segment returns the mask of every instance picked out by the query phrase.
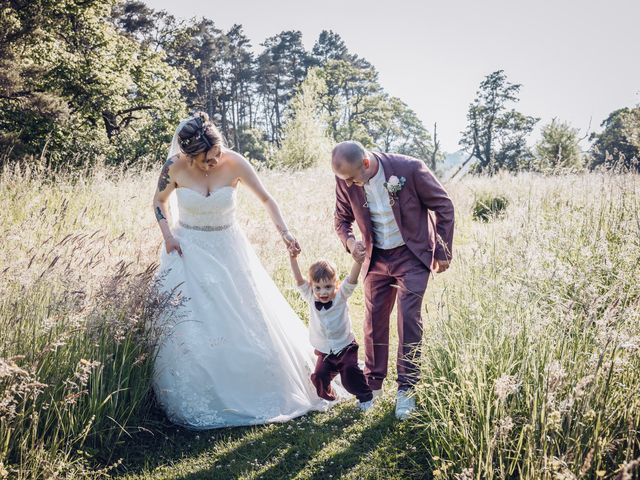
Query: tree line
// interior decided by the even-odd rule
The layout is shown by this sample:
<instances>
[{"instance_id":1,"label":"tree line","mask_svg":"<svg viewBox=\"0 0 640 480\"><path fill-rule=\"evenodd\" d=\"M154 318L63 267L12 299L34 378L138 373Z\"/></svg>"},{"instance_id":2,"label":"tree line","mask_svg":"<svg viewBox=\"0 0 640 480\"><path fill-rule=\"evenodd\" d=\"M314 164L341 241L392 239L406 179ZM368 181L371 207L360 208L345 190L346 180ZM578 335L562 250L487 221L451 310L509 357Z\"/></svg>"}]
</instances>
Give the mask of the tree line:
<instances>
[{"instance_id":1,"label":"tree line","mask_svg":"<svg viewBox=\"0 0 640 480\"><path fill-rule=\"evenodd\" d=\"M380 84L377 69L366 60L351 52L337 33L323 30L309 52L304 48L301 31L284 31L263 41L257 54L239 23L224 31L208 18L180 19L137 0L10 0L0 5L0 157L0 162L11 162L29 156L43 156L52 164L84 165L100 158L115 164L131 164L146 159L162 159L177 121L195 110L204 110L216 121L229 145L257 163L272 166L302 167L315 163L333 142L355 138L367 147L408 154L424 159L434 170L443 157L434 126L433 137L414 111L403 101L388 94ZM521 85L509 82L502 70L485 77L468 112L468 125L459 144L476 160L475 170L492 174L499 170L574 168L633 162L639 151L639 108L615 110L603 124L603 133L592 135L593 147L587 156L578 147L578 130L556 119L542 129L542 141L532 150L526 140L539 119L522 114L514 108Z\"/></svg>"},{"instance_id":2,"label":"tree line","mask_svg":"<svg viewBox=\"0 0 640 480\"><path fill-rule=\"evenodd\" d=\"M460 143L476 162L473 166L473 171L492 174L500 170L516 171L527 170L549 172L576 171L587 168L616 168L622 170L640 170L640 107L618 109L611 113L601 124L602 132L589 134L588 139L592 142L588 151L583 153L578 143L587 137L579 138L579 131L566 122L555 119L542 127L540 140L532 150L527 144L527 139L539 119L519 112L514 108L522 84L510 83L502 69L487 76L481 83L474 100L469 107L467 117L467 128L463 131Z\"/></svg>"},{"instance_id":3,"label":"tree line","mask_svg":"<svg viewBox=\"0 0 640 480\"><path fill-rule=\"evenodd\" d=\"M0 6L0 83L4 92L0 97L0 144L5 152L4 161L44 153L49 161L84 163L99 155L114 163L133 163L144 157L161 157L178 120L194 110L204 110L217 122L229 145L256 161L269 163L283 147L285 129L296 113L291 106L309 73L313 70L315 106L300 101L301 108L314 109L310 118L321 122L328 140L356 139L371 148L383 148L430 159L435 163L439 158L430 134L417 116L405 103L383 91L375 66L349 51L338 34L323 30L310 52L305 49L300 31L284 31L261 42L261 53L254 55L251 42L239 24L224 32L209 18L178 19L164 11L153 10L141 1L47 0L12 0Z\"/></svg>"}]
</instances>

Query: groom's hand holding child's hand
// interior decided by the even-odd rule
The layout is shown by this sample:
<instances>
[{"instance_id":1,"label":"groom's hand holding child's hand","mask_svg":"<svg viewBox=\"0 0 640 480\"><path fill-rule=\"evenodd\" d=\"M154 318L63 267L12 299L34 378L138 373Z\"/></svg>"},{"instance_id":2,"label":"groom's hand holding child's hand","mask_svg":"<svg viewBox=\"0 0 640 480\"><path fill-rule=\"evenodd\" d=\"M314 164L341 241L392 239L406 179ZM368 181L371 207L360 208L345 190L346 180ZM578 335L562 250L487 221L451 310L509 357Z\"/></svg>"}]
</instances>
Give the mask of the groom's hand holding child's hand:
<instances>
[{"instance_id":1,"label":"groom's hand holding child's hand","mask_svg":"<svg viewBox=\"0 0 640 480\"><path fill-rule=\"evenodd\" d=\"M353 258L357 263L362 264L364 261L366 254L366 247L364 241L359 241L352 237L347 240L347 246Z\"/></svg>"}]
</instances>

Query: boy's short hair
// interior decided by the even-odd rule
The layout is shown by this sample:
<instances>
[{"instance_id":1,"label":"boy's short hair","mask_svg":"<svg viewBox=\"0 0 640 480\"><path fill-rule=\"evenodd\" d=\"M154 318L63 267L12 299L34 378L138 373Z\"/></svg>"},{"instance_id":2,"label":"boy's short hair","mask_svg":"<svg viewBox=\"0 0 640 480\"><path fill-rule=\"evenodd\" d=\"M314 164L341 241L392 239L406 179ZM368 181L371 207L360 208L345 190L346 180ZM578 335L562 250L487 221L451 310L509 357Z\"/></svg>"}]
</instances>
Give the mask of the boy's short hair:
<instances>
[{"instance_id":1,"label":"boy's short hair","mask_svg":"<svg viewBox=\"0 0 640 480\"><path fill-rule=\"evenodd\" d=\"M309 267L309 276L310 280L317 283L324 279L334 281L337 279L337 274L335 266L327 260L322 259L315 262Z\"/></svg>"}]
</instances>

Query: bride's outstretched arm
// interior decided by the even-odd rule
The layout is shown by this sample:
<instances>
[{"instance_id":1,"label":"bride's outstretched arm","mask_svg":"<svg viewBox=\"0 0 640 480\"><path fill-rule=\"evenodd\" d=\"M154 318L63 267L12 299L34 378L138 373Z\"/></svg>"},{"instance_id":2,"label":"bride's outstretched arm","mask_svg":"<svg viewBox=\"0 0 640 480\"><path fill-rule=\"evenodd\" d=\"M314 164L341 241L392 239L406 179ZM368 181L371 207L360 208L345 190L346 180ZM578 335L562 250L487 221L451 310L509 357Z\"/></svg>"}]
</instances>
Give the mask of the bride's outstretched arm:
<instances>
[{"instance_id":1,"label":"bride's outstretched arm","mask_svg":"<svg viewBox=\"0 0 640 480\"><path fill-rule=\"evenodd\" d=\"M240 179L262 202L292 255L300 253L300 247L296 239L290 232L288 228L277 203L265 188L251 164L241 155L234 152L234 158L239 174Z\"/></svg>"},{"instance_id":2,"label":"bride's outstretched arm","mask_svg":"<svg viewBox=\"0 0 640 480\"><path fill-rule=\"evenodd\" d=\"M169 198L174 189L176 184L171 178L171 174L173 170L173 159L168 159L165 163L159 176L157 188L153 200L153 207L154 213L165 242L167 253L171 253L174 249L182 256L182 252L179 244L172 234L170 229L168 220L169 216Z\"/></svg>"}]
</instances>

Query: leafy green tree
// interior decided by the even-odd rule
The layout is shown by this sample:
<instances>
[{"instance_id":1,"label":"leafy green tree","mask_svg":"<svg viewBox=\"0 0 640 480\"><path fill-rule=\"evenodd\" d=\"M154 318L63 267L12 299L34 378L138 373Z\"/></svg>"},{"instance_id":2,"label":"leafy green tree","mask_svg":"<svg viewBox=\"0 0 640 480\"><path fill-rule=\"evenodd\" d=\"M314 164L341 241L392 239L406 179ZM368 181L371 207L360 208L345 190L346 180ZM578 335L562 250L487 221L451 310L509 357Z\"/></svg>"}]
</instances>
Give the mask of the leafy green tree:
<instances>
[{"instance_id":1,"label":"leafy green tree","mask_svg":"<svg viewBox=\"0 0 640 480\"><path fill-rule=\"evenodd\" d=\"M111 161L134 161L144 152L166 142L166 133L156 137L159 125L174 123L184 107L178 91L182 76L164 62L162 54L153 52L119 33L111 21L111 12L115 2L67 0L57 2L35 1L4 3L0 18L3 35L1 46L3 60L16 68L1 80L6 86L6 95L0 97L0 140L12 153L12 159L27 155L37 155L46 150L46 157L54 163L69 162L86 163L102 153ZM131 138L151 144L141 149Z\"/></svg>"},{"instance_id":2,"label":"leafy green tree","mask_svg":"<svg viewBox=\"0 0 640 480\"><path fill-rule=\"evenodd\" d=\"M271 151L271 146L264 131L260 129L250 127L243 125L238 130L238 144L242 147L235 148L254 164L260 166L268 166L272 156Z\"/></svg>"},{"instance_id":3,"label":"leafy green tree","mask_svg":"<svg viewBox=\"0 0 640 480\"><path fill-rule=\"evenodd\" d=\"M113 6L111 14L111 20L119 31L123 34L135 39L141 43L149 42L152 40L154 33L157 29L156 22L158 19L157 13L142 1L138 0L129 0L122 2L118 2Z\"/></svg>"},{"instance_id":4,"label":"leafy green tree","mask_svg":"<svg viewBox=\"0 0 640 480\"><path fill-rule=\"evenodd\" d=\"M310 83L323 83L315 100L322 106L332 140L357 139L370 148L382 146L423 158L436 157L428 132L407 105L387 95L379 83L377 71L369 62L349 52L341 36L331 31L322 31L311 52L305 51L300 31L286 31L265 40L263 52L255 59L250 42L238 24L224 33L209 19L178 20L164 11L156 11L139 0L37 0L0 3L0 141L8 159L43 153L52 161L86 163L102 156L111 162L130 163L144 156L162 157L176 122L190 110L205 110L219 125L230 146L259 162L268 163L271 150L282 144L286 128L293 129L301 105L292 103L311 66L320 66Z\"/></svg>"},{"instance_id":5,"label":"leafy green tree","mask_svg":"<svg viewBox=\"0 0 640 480\"><path fill-rule=\"evenodd\" d=\"M331 148L331 143L326 134L326 124L319 102L319 98L327 87L315 68L309 71L306 78L302 83L291 103L290 117L284 129L284 138L282 146L277 154L276 165L292 169L303 169L314 165L328 158Z\"/></svg>"},{"instance_id":6,"label":"leafy green tree","mask_svg":"<svg viewBox=\"0 0 640 480\"><path fill-rule=\"evenodd\" d=\"M440 160L442 155L434 157L434 146L430 135L414 111L399 99L386 94L378 81L378 75L374 67L365 62L356 62L345 60L328 59L318 71L327 87L319 98L328 119L328 135L336 142L351 139L358 140L367 147L407 154L423 159L431 165L433 160Z\"/></svg>"},{"instance_id":7,"label":"leafy green tree","mask_svg":"<svg viewBox=\"0 0 640 480\"><path fill-rule=\"evenodd\" d=\"M591 169L600 166L606 168L619 167L640 171L640 106L632 108L624 108L613 111L602 123L603 131L598 134L593 133L589 139L594 140L591 153Z\"/></svg>"},{"instance_id":8,"label":"leafy green tree","mask_svg":"<svg viewBox=\"0 0 640 480\"><path fill-rule=\"evenodd\" d=\"M117 0L112 9L111 21L119 33L133 39L154 51L166 50L178 33L194 20L179 20L164 10L156 11L149 7L143 2L139 0ZM166 62L171 65L175 66L171 59L167 57Z\"/></svg>"},{"instance_id":9,"label":"leafy green tree","mask_svg":"<svg viewBox=\"0 0 640 480\"><path fill-rule=\"evenodd\" d=\"M442 154L434 153L435 148L432 138L422 122L413 110L405 103L398 98L382 94L376 109L368 115L366 121L367 129L376 147L384 151L390 151L409 155L424 160L433 171L443 159Z\"/></svg>"},{"instance_id":10,"label":"leafy green tree","mask_svg":"<svg viewBox=\"0 0 640 480\"><path fill-rule=\"evenodd\" d=\"M536 147L536 151L535 168L542 171L573 170L574 171L584 168L584 160L580 150L578 136L578 130L571 127L567 122L559 122L554 119L550 123L544 126L541 131L541 138Z\"/></svg>"},{"instance_id":11,"label":"leafy green tree","mask_svg":"<svg viewBox=\"0 0 640 480\"><path fill-rule=\"evenodd\" d=\"M522 85L509 83L503 70L499 70L487 76L480 85L475 99L471 104L467 115L468 125L464 132L460 144L471 152L478 160L475 170L485 173L494 174L500 169L506 169L512 171L531 168L533 157L526 143L526 139L539 119L529 116L508 108L509 104L519 101L517 95Z\"/></svg>"}]
</instances>

